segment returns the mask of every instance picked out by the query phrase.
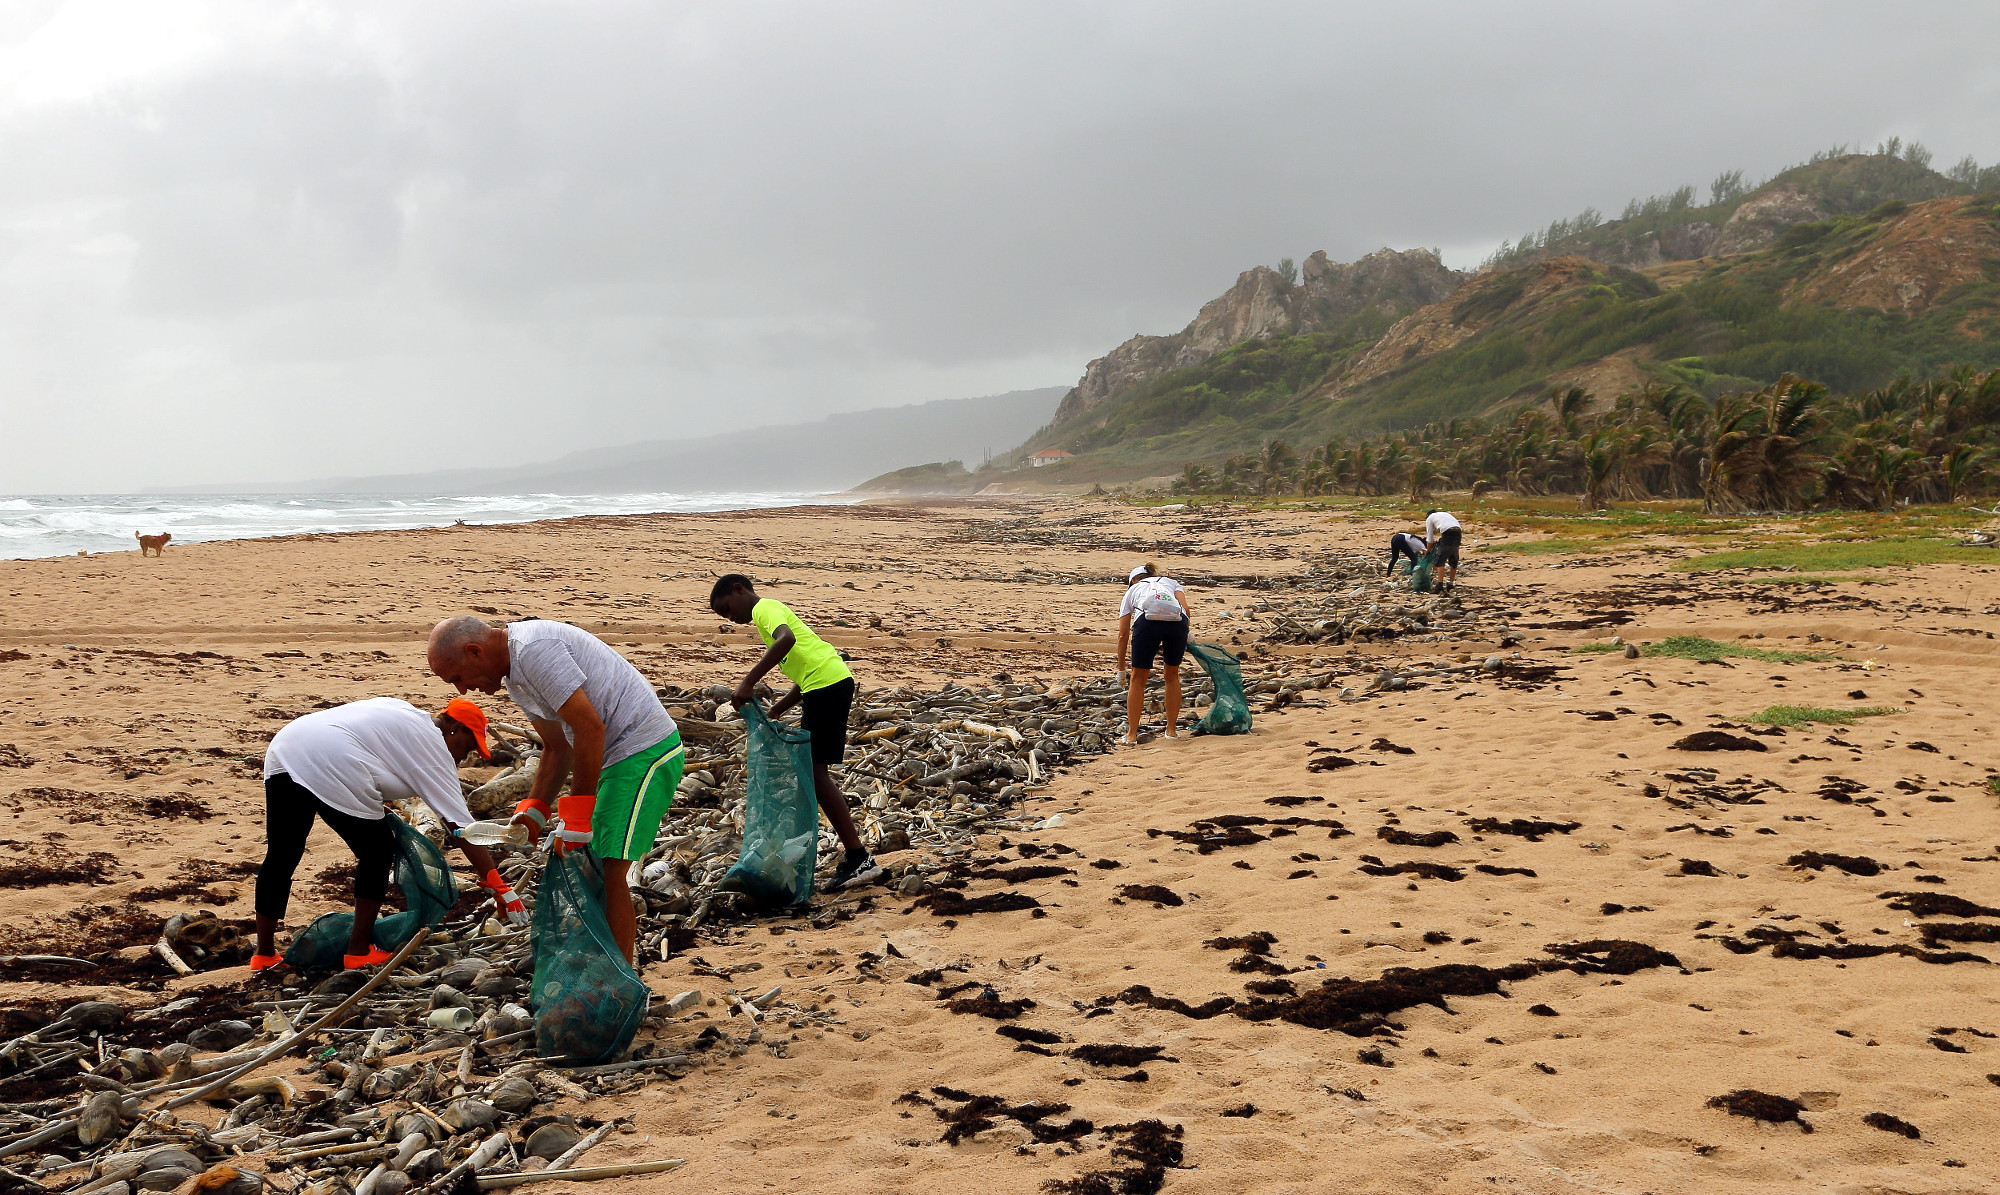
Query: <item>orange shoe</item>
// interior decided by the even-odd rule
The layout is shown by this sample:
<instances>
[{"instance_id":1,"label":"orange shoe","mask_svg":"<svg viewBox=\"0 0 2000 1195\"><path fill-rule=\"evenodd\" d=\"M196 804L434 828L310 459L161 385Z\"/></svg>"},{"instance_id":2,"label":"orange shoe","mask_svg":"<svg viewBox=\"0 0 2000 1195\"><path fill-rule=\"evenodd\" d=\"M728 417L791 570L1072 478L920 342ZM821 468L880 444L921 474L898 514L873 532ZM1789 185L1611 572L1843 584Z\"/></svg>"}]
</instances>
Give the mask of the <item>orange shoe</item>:
<instances>
[{"instance_id":1,"label":"orange shoe","mask_svg":"<svg viewBox=\"0 0 2000 1195\"><path fill-rule=\"evenodd\" d=\"M359 955L343 954L344 967L349 970L360 969L378 965L389 961L393 956L377 947L372 947L367 955Z\"/></svg>"},{"instance_id":2,"label":"orange shoe","mask_svg":"<svg viewBox=\"0 0 2000 1195\"><path fill-rule=\"evenodd\" d=\"M282 956L276 954L264 955L253 954L248 964L251 971L258 972L279 965L282 961Z\"/></svg>"}]
</instances>

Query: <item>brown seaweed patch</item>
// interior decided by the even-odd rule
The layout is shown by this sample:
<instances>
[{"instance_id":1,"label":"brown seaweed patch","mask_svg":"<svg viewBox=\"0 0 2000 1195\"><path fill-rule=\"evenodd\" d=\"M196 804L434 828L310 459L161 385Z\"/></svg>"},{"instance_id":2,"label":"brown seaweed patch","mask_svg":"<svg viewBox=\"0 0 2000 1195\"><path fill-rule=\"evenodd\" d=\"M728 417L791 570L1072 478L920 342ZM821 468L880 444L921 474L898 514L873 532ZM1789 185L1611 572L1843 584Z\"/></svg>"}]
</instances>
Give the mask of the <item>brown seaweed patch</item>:
<instances>
[{"instance_id":1,"label":"brown seaweed patch","mask_svg":"<svg viewBox=\"0 0 2000 1195\"><path fill-rule=\"evenodd\" d=\"M1180 895L1161 885L1123 885L1118 889L1120 896L1128 900L1152 903L1172 907L1181 907L1185 902Z\"/></svg>"},{"instance_id":2,"label":"brown seaweed patch","mask_svg":"<svg viewBox=\"0 0 2000 1195\"><path fill-rule=\"evenodd\" d=\"M1067 1052L1068 1056L1094 1066L1129 1068L1155 1061L1179 1061L1174 1058L1163 1056L1163 1046L1141 1046L1118 1044L1088 1044L1075 1046Z\"/></svg>"},{"instance_id":3,"label":"brown seaweed patch","mask_svg":"<svg viewBox=\"0 0 2000 1195\"><path fill-rule=\"evenodd\" d=\"M1872 1112L1863 1117L1863 1123L1877 1129L1898 1134L1913 1140L1921 1139L1921 1132L1917 1127L1895 1116L1881 1112Z\"/></svg>"},{"instance_id":4,"label":"brown seaweed patch","mask_svg":"<svg viewBox=\"0 0 2000 1195\"><path fill-rule=\"evenodd\" d=\"M1046 1125L1041 1122L1070 1111L1070 1104L1035 1100L1016 1105L996 1096L982 1096L939 1085L931 1091L944 1099L962 1104L958 1109L940 1108L914 1093L908 1093L897 1101L930 1105L947 1127L940 1141L953 1145L996 1124L998 1118L1013 1119L1027 1126L1038 1143L1073 1141L1095 1130L1090 1121L1077 1119L1062 1125Z\"/></svg>"},{"instance_id":5,"label":"brown seaweed patch","mask_svg":"<svg viewBox=\"0 0 2000 1195\"><path fill-rule=\"evenodd\" d=\"M1917 917L1946 916L1964 918L1983 916L2000 916L2000 909L1984 906L1950 894L1927 892L1888 892L1878 894L1878 899L1890 900L1889 908L1908 911Z\"/></svg>"},{"instance_id":6,"label":"brown seaweed patch","mask_svg":"<svg viewBox=\"0 0 2000 1195\"><path fill-rule=\"evenodd\" d=\"M1812 1125L1800 1119L1799 1114L1806 1108L1796 1100L1751 1089L1740 1089L1730 1093L1713 1097L1706 1102L1706 1106L1721 1109L1733 1115L1775 1123L1796 1122L1804 1133L1814 1132Z\"/></svg>"},{"instance_id":7,"label":"brown seaweed patch","mask_svg":"<svg viewBox=\"0 0 2000 1195\"><path fill-rule=\"evenodd\" d=\"M1446 829L1425 833L1413 833L1386 825L1379 828L1377 832L1378 837L1394 845L1413 847L1434 848L1459 841L1457 834Z\"/></svg>"},{"instance_id":8,"label":"brown seaweed patch","mask_svg":"<svg viewBox=\"0 0 2000 1195\"><path fill-rule=\"evenodd\" d=\"M1268 931L1256 931L1249 934L1214 938L1206 940L1202 944L1207 948L1221 950L1243 950L1253 954L1269 954L1271 945L1277 942L1277 937Z\"/></svg>"},{"instance_id":9,"label":"brown seaweed patch","mask_svg":"<svg viewBox=\"0 0 2000 1195\"><path fill-rule=\"evenodd\" d=\"M1765 752L1769 747L1755 739L1716 730L1705 730L1692 733L1670 744L1672 749L1703 752L1724 751L1744 751Z\"/></svg>"},{"instance_id":10,"label":"brown seaweed patch","mask_svg":"<svg viewBox=\"0 0 2000 1195\"><path fill-rule=\"evenodd\" d=\"M44 844L38 848L33 859L0 864L0 889L19 889L55 887L81 883L98 884L110 883L111 870L119 864L117 857L105 851L79 855L54 845Z\"/></svg>"},{"instance_id":11,"label":"brown seaweed patch","mask_svg":"<svg viewBox=\"0 0 2000 1195\"><path fill-rule=\"evenodd\" d=\"M1687 876L1696 876L1719 877L1721 875L1710 861L1686 858L1680 858L1679 874Z\"/></svg>"},{"instance_id":12,"label":"brown seaweed patch","mask_svg":"<svg viewBox=\"0 0 2000 1195\"><path fill-rule=\"evenodd\" d=\"M1529 978L1541 972L1537 963L1521 963L1497 969L1468 964L1447 964L1425 968L1389 968L1380 978L1363 981L1341 976L1287 1000L1255 1001L1237 1008L1237 1015L1253 1021L1279 1019L1317 1029L1332 1029L1358 1037L1371 1036L1384 1026L1389 1014L1421 1004L1432 1004L1450 1013L1445 997L1498 994L1501 982Z\"/></svg>"},{"instance_id":13,"label":"brown seaweed patch","mask_svg":"<svg viewBox=\"0 0 2000 1195\"><path fill-rule=\"evenodd\" d=\"M1017 1025L1001 1025L996 1028L995 1032L1000 1035L1017 1041L1034 1043L1044 1045L1060 1044L1064 1040L1059 1033Z\"/></svg>"},{"instance_id":14,"label":"brown seaweed patch","mask_svg":"<svg viewBox=\"0 0 2000 1195\"><path fill-rule=\"evenodd\" d=\"M1544 949L1567 962L1560 964L1543 964L1544 969L1557 969L1565 967L1579 974L1606 974L1623 976L1658 967L1681 968L1681 961L1674 955L1637 941L1614 939L1599 939L1572 943L1547 944Z\"/></svg>"},{"instance_id":15,"label":"brown seaweed patch","mask_svg":"<svg viewBox=\"0 0 2000 1195\"><path fill-rule=\"evenodd\" d=\"M1420 861L1408 861L1395 864L1385 864L1378 862L1363 864L1358 870L1370 875L1387 876L1402 874L1415 874L1422 878L1456 882L1464 878L1464 870L1455 867Z\"/></svg>"},{"instance_id":16,"label":"brown seaweed patch","mask_svg":"<svg viewBox=\"0 0 2000 1195\"><path fill-rule=\"evenodd\" d=\"M954 1014L976 1015L998 1020L1009 1020L1019 1017L1024 1012L1037 1006L1033 999L1023 998L1009 1000L1001 999L993 989L987 988L977 997L950 1000L945 1007Z\"/></svg>"},{"instance_id":17,"label":"brown seaweed patch","mask_svg":"<svg viewBox=\"0 0 2000 1195\"><path fill-rule=\"evenodd\" d=\"M1468 819L1467 823L1472 832L1484 834L1490 833L1523 837L1530 842L1539 842L1544 835L1552 833L1568 834L1581 827L1581 822L1557 822L1515 818L1504 821L1492 817Z\"/></svg>"},{"instance_id":18,"label":"brown seaweed patch","mask_svg":"<svg viewBox=\"0 0 2000 1195\"><path fill-rule=\"evenodd\" d=\"M213 889L209 885L255 876L261 864L251 861L221 862L203 859L188 859L179 863L172 879L168 884L140 889L132 894L131 900L146 902L197 896L216 904L227 903L229 895Z\"/></svg>"},{"instance_id":19,"label":"brown seaweed patch","mask_svg":"<svg viewBox=\"0 0 2000 1195\"><path fill-rule=\"evenodd\" d=\"M1520 875L1532 878L1538 878L1537 872L1533 869L1522 867L1505 867L1482 863L1475 865L1474 870L1480 873L1495 876Z\"/></svg>"},{"instance_id":20,"label":"brown seaweed patch","mask_svg":"<svg viewBox=\"0 0 2000 1195\"><path fill-rule=\"evenodd\" d=\"M1225 996L1214 998L1199 1006L1192 1006L1177 998L1156 996L1146 985L1134 985L1122 991L1113 998L1118 1002L1169 1011L1198 1020L1210 1019L1237 1006L1238 1002L1234 998Z\"/></svg>"},{"instance_id":21,"label":"brown seaweed patch","mask_svg":"<svg viewBox=\"0 0 2000 1195\"><path fill-rule=\"evenodd\" d=\"M1157 1195L1164 1183L1167 1169L1181 1169L1183 1162L1182 1125L1167 1126L1155 1118L1129 1125L1106 1126L1106 1134L1122 1134L1125 1138L1112 1147L1112 1157L1136 1163L1133 1167L1089 1171L1073 1179L1044 1181L1043 1189L1056 1195Z\"/></svg>"},{"instance_id":22,"label":"brown seaweed patch","mask_svg":"<svg viewBox=\"0 0 2000 1195\"><path fill-rule=\"evenodd\" d=\"M967 878L974 880L998 880L1008 884L1075 874L1073 869L1055 865L1026 865L1001 869L989 868L968 873Z\"/></svg>"},{"instance_id":23,"label":"brown seaweed patch","mask_svg":"<svg viewBox=\"0 0 2000 1195\"><path fill-rule=\"evenodd\" d=\"M1976 922L1964 923L1925 923L1918 927L1926 945L1935 947L1939 941L1956 941L1982 943L2000 943L2000 924Z\"/></svg>"},{"instance_id":24,"label":"brown seaweed patch","mask_svg":"<svg viewBox=\"0 0 2000 1195\"><path fill-rule=\"evenodd\" d=\"M1864 856L1851 856L1815 851L1806 851L1795 854L1788 859L1787 864L1796 869L1820 870L1830 866L1846 873L1863 876L1875 876L1885 870L1885 864Z\"/></svg>"},{"instance_id":25,"label":"brown seaweed patch","mask_svg":"<svg viewBox=\"0 0 2000 1195\"><path fill-rule=\"evenodd\" d=\"M969 898L956 891L941 889L927 893L915 902L918 906L928 907L934 915L945 917L954 917L972 914L1014 911L1041 908L1040 903L1035 898L1019 892L1005 891Z\"/></svg>"}]
</instances>

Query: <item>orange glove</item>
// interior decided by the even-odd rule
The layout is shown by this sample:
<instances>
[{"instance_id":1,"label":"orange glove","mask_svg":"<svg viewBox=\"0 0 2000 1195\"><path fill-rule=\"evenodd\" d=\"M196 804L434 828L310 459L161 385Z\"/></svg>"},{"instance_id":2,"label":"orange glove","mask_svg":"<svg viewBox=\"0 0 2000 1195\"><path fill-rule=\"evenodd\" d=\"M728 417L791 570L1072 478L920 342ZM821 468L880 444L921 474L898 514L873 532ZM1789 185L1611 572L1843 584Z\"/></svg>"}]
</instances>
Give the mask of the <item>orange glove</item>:
<instances>
[{"instance_id":1,"label":"orange glove","mask_svg":"<svg viewBox=\"0 0 2000 1195\"><path fill-rule=\"evenodd\" d=\"M594 812L595 793L565 795L558 799L559 828L554 834L550 850L556 853L587 847L592 839L591 819Z\"/></svg>"}]
</instances>

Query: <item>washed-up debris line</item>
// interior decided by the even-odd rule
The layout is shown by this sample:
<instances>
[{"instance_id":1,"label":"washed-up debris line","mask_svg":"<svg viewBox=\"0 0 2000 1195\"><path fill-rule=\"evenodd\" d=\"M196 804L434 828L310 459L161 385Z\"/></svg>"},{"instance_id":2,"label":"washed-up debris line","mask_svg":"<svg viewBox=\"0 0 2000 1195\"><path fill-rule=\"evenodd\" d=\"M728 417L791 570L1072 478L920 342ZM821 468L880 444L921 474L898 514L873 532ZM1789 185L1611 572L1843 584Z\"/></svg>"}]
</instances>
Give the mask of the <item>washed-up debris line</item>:
<instances>
[{"instance_id":1,"label":"washed-up debris line","mask_svg":"<svg viewBox=\"0 0 2000 1195\"><path fill-rule=\"evenodd\" d=\"M656 1002L628 1061L582 1068L536 1057L527 996L533 962L528 931L494 922L474 888L447 919L378 971L323 976L278 972L276 982L204 988L144 1011L107 1001L6 1010L0 1053L0 1177L21 1190L103 1195L170 1189L199 1174L209 1190L251 1195L280 1173L283 1186L308 1195L437 1195L566 1177L582 1179L662 1170L677 1160L578 1168L583 1153L625 1127L554 1114L555 1104L616 1095L764 1045L767 1024L828 1028L842 1023L817 997L746 985ZM844 780L869 845L892 862L896 891L921 895L934 877L947 894L982 831L1029 831L1051 821L1026 809L1027 798L1059 769L1107 751L1123 729L1123 694L1112 675L1049 685L1012 682L867 692L856 704ZM739 852L745 809L744 731L720 687L663 690L689 749L684 782L635 886L642 966L766 912L715 886ZM463 781L475 817L505 819L531 786L542 747L534 731L499 721L489 726L504 772L482 783ZM241 963L241 941L205 948L193 932L215 919L186 917L153 948L185 975ZM872 895L843 892L779 914L825 928L870 906ZM1281 662L1248 679L1252 692L1293 695L1333 683L1334 673L1295 677ZM500 870L532 901L540 860L514 850ZM422 803L400 802L397 813L440 841L444 829ZM229 1109L215 1128L174 1114L197 1101ZM825 832L820 862L831 866L840 845ZM739 974L728 967L697 970L728 985ZM1191 676L1191 710L1213 697Z\"/></svg>"},{"instance_id":2,"label":"washed-up debris line","mask_svg":"<svg viewBox=\"0 0 2000 1195\"><path fill-rule=\"evenodd\" d=\"M1412 593L1409 577L1384 578L1379 557L1355 552L1334 552L1315 557L1302 572L1287 578L1284 586L1269 597L1230 613L1234 617L1266 621L1261 641L1287 644L1373 642L1401 639L1424 643L1506 633L1512 630L1494 617L1483 620L1479 611L1465 603L1458 591L1429 595Z\"/></svg>"}]
</instances>

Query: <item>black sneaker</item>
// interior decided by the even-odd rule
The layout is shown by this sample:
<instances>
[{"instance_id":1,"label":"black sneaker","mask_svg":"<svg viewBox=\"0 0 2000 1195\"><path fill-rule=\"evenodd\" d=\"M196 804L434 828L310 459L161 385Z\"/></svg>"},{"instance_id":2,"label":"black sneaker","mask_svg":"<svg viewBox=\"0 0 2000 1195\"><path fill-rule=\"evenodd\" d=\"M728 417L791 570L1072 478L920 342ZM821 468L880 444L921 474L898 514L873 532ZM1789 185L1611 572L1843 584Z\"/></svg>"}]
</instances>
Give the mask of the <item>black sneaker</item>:
<instances>
[{"instance_id":1,"label":"black sneaker","mask_svg":"<svg viewBox=\"0 0 2000 1195\"><path fill-rule=\"evenodd\" d=\"M847 853L826 886L826 891L837 891L873 883L885 877L887 871L865 850Z\"/></svg>"}]
</instances>

